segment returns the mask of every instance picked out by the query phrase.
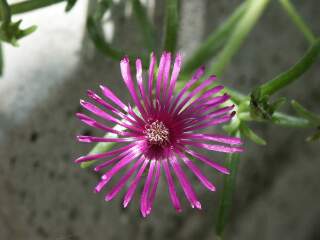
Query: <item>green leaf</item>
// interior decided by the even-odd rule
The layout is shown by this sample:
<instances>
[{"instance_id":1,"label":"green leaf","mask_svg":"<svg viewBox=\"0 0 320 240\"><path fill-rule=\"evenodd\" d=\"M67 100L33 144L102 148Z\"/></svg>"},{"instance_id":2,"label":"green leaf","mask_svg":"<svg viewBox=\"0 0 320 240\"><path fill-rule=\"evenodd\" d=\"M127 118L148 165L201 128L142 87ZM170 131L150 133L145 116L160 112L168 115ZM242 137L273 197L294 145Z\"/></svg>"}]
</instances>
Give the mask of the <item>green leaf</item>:
<instances>
[{"instance_id":1,"label":"green leaf","mask_svg":"<svg viewBox=\"0 0 320 240\"><path fill-rule=\"evenodd\" d=\"M291 103L292 107L293 107L297 114L304 118L308 120L315 125L320 125L320 116L317 115L311 112L305 108L300 104L294 100L292 100Z\"/></svg>"},{"instance_id":2,"label":"green leaf","mask_svg":"<svg viewBox=\"0 0 320 240\"><path fill-rule=\"evenodd\" d=\"M222 237L222 235L227 224L229 219L232 206L233 195L234 193L236 181L237 170L239 162L240 156L239 154L228 154L228 158L226 163L226 167L230 170L230 174L228 175L224 175L224 178L223 187L220 199L218 210L218 216L216 224L216 232L218 236ZM234 134L239 137L241 137L239 133Z\"/></svg>"},{"instance_id":3,"label":"green leaf","mask_svg":"<svg viewBox=\"0 0 320 240\"><path fill-rule=\"evenodd\" d=\"M143 32L144 42L150 53L151 52L155 50L155 40L156 40L154 27L147 14L145 7L141 4L140 0L132 0L133 6L133 10L134 14L137 19L139 24L142 31Z\"/></svg>"},{"instance_id":4,"label":"green leaf","mask_svg":"<svg viewBox=\"0 0 320 240\"><path fill-rule=\"evenodd\" d=\"M29 0L20 2L10 5L10 6L12 14L18 14L23 13L45 7L55 4L67 1L65 0Z\"/></svg>"},{"instance_id":5,"label":"green leaf","mask_svg":"<svg viewBox=\"0 0 320 240\"><path fill-rule=\"evenodd\" d=\"M310 122L307 120L303 118L300 118L284 114L279 112L275 112L272 117L271 120L274 124L286 127L299 128L307 128L311 127Z\"/></svg>"},{"instance_id":6,"label":"green leaf","mask_svg":"<svg viewBox=\"0 0 320 240\"><path fill-rule=\"evenodd\" d=\"M243 135L255 143L259 145L263 145L264 146L266 145L266 141L258 135L244 123L242 122L240 125L240 130L242 135Z\"/></svg>"},{"instance_id":7,"label":"green leaf","mask_svg":"<svg viewBox=\"0 0 320 240\"><path fill-rule=\"evenodd\" d=\"M65 10L67 12L71 10L75 5L77 1L78 0L67 0L67 4Z\"/></svg>"},{"instance_id":8,"label":"green leaf","mask_svg":"<svg viewBox=\"0 0 320 240\"><path fill-rule=\"evenodd\" d=\"M176 53L175 52L177 45L178 28L179 24L179 8L178 10L179 5L179 1L177 0L166 0L165 3L165 33L164 46L164 50L172 53Z\"/></svg>"},{"instance_id":9,"label":"green leaf","mask_svg":"<svg viewBox=\"0 0 320 240\"><path fill-rule=\"evenodd\" d=\"M312 135L307 138L306 140L307 142L311 142L318 141L320 138L320 129L318 129L318 131Z\"/></svg>"}]
</instances>

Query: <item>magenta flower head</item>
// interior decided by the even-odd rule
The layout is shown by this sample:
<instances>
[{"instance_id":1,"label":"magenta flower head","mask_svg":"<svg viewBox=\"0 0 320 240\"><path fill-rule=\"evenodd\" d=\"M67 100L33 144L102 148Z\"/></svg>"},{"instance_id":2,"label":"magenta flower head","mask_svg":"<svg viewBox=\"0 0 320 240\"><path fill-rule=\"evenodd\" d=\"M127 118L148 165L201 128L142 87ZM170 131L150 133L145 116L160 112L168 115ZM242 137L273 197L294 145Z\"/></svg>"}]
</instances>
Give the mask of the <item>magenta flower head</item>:
<instances>
[{"instance_id":1,"label":"magenta flower head","mask_svg":"<svg viewBox=\"0 0 320 240\"><path fill-rule=\"evenodd\" d=\"M200 149L228 153L241 152L242 148L238 146L242 143L239 138L196 132L206 128L230 121L234 115L233 105L221 107L221 104L226 103L230 98L227 94L215 95L222 90L224 86L215 86L206 90L216 79L214 75L201 82L201 78L204 74L204 67L199 68L192 77L176 95L174 91L181 67L182 59L180 54L176 55L171 73L171 54L165 51L161 57L158 69L156 72L156 58L152 53L148 74L148 80L144 81L142 71L142 63L140 59L136 59L136 78L137 84L135 84L132 76L128 57L123 58L120 63L122 77L136 107L123 103L107 86L100 86L105 100L89 89L88 96L95 104L83 100L79 101L83 107L110 125L106 125L82 113L77 114L78 118L88 125L111 134L116 137L77 136L80 142L112 142L120 145L111 151L80 157L74 162L79 163L102 159L104 161L95 167L95 171L105 171L94 190L99 193L119 171L126 168L126 172L104 197L106 201L112 200L127 184L128 188L124 196L123 206L127 208L139 184L143 184L140 203L141 212L144 217L150 214L154 200L161 173L163 170L168 186L169 193L173 206L177 211L181 211L181 205L176 190L173 176L175 175L192 207L201 209L201 205L191 184L182 168L183 164L194 174L203 185L211 191L215 191L215 187L197 166L194 162L199 161L225 174L229 173L228 169L212 161L204 155L195 150ZM110 124L121 126L120 130L116 127L112 128Z\"/></svg>"}]
</instances>

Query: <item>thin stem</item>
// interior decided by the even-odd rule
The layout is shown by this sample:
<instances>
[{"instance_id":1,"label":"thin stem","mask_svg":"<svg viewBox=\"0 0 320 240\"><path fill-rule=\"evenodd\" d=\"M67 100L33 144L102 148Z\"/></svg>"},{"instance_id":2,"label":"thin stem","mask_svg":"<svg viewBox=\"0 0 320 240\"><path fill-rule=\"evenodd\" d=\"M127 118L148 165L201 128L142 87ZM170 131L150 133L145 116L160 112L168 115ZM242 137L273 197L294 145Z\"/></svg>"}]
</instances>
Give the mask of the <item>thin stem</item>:
<instances>
[{"instance_id":1,"label":"thin stem","mask_svg":"<svg viewBox=\"0 0 320 240\"><path fill-rule=\"evenodd\" d=\"M209 36L199 47L193 54L184 64L182 75L189 75L197 68L206 61L214 56L223 44L234 28L235 25L242 16L246 9L248 2L246 1L239 6L235 10L230 17L221 24L216 31L212 32Z\"/></svg>"},{"instance_id":2,"label":"thin stem","mask_svg":"<svg viewBox=\"0 0 320 240\"><path fill-rule=\"evenodd\" d=\"M0 16L2 16L2 23L1 28L7 28L11 22L11 16L12 12L8 3L7 0L0 0Z\"/></svg>"},{"instance_id":3,"label":"thin stem","mask_svg":"<svg viewBox=\"0 0 320 240\"><path fill-rule=\"evenodd\" d=\"M303 57L292 67L287 71L282 73L273 79L269 81L261 86L261 90L262 96L269 95L270 95L278 91L286 86L290 84L295 80L299 78L302 74L308 70L316 60L320 52L320 39L317 39L313 44L307 51Z\"/></svg>"},{"instance_id":4,"label":"thin stem","mask_svg":"<svg viewBox=\"0 0 320 240\"><path fill-rule=\"evenodd\" d=\"M141 4L140 0L132 0L133 6L133 11L137 19L141 29L143 33L144 41L149 51L150 52L154 51L155 45L155 31L152 23L148 17L146 10L146 8Z\"/></svg>"},{"instance_id":5,"label":"thin stem","mask_svg":"<svg viewBox=\"0 0 320 240\"><path fill-rule=\"evenodd\" d=\"M98 49L104 54L111 58L115 60L120 60L125 54L125 53L119 50L112 47L111 46L106 40L103 34L103 30L102 29L99 22L96 21L93 17L89 17L87 21L87 28L89 35L95 46Z\"/></svg>"},{"instance_id":6,"label":"thin stem","mask_svg":"<svg viewBox=\"0 0 320 240\"><path fill-rule=\"evenodd\" d=\"M30 0L22 2L21 2L10 5L10 7L13 15L14 14L18 14L26 12L35 10L41 8L45 7L58 3L66 1L67 0Z\"/></svg>"},{"instance_id":7,"label":"thin stem","mask_svg":"<svg viewBox=\"0 0 320 240\"><path fill-rule=\"evenodd\" d=\"M67 4L65 10L67 12L71 10L75 5L77 1L78 0L66 0L67 2Z\"/></svg>"},{"instance_id":8,"label":"thin stem","mask_svg":"<svg viewBox=\"0 0 320 240\"><path fill-rule=\"evenodd\" d=\"M211 67L209 73L211 74L215 74L220 77L222 73L225 68L230 62L232 58L239 49L245 39L249 33L253 28L255 24L263 12L269 0L250 0L246 11L243 16L239 21L235 28L234 32L233 32L225 46L218 56L217 59Z\"/></svg>"},{"instance_id":9,"label":"thin stem","mask_svg":"<svg viewBox=\"0 0 320 240\"><path fill-rule=\"evenodd\" d=\"M292 4L290 0L279 0L279 1L281 5L293 22L297 27L303 34L310 44L314 43L316 41L316 37L315 36L308 26L304 21L297 11L293 4Z\"/></svg>"},{"instance_id":10,"label":"thin stem","mask_svg":"<svg viewBox=\"0 0 320 240\"><path fill-rule=\"evenodd\" d=\"M174 53L176 49L177 45L177 37L178 33L179 17L178 11L179 0L166 0L165 25L165 33L164 46L164 50Z\"/></svg>"},{"instance_id":11,"label":"thin stem","mask_svg":"<svg viewBox=\"0 0 320 240\"><path fill-rule=\"evenodd\" d=\"M238 163L239 163L240 155L238 154L228 154L228 158L226 162L226 167L230 170L230 174L228 175L224 175L223 189L222 190L220 201L218 209L218 217L216 225L216 232L218 236L222 239L222 237L225 227L228 222L229 219L232 206L232 202L235 188L237 171ZM234 135L238 137L240 137L240 133L236 132Z\"/></svg>"},{"instance_id":12,"label":"thin stem","mask_svg":"<svg viewBox=\"0 0 320 240\"><path fill-rule=\"evenodd\" d=\"M100 50L101 52L102 53L111 58L114 60L119 61L123 56L127 55L131 58L136 58L136 55L132 54L127 54L121 50L111 45L105 38L102 26L101 27L101 22L103 17L105 13L112 5L112 1L110 0L102 0L104 1L100 1L96 8L91 16L88 17L87 22L87 29L89 36L93 42L96 48ZM146 63L146 58L145 56L141 56L142 61Z\"/></svg>"},{"instance_id":13,"label":"thin stem","mask_svg":"<svg viewBox=\"0 0 320 240\"><path fill-rule=\"evenodd\" d=\"M1 41L0 43L0 76L2 76L4 67L4 63L3 52L3 46Z\"/></svg>"}]
</instances>

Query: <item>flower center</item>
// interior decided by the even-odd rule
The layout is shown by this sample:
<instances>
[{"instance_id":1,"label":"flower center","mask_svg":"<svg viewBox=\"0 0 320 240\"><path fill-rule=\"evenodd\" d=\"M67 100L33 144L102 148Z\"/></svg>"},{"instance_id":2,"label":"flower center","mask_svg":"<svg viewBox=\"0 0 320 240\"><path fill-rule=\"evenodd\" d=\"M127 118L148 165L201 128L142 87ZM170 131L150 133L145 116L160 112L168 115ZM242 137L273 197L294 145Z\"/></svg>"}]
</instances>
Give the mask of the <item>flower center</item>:
<instances>
[{"instance_id":1,"label":"flower center","mask_svg":"<svg viewBox=\"0 0 320 240\"><path fill-rule=\"evenodd\" d=\"M149 124L145 126L146 130L146 136L149 143L157 145L164 145L168 143L169 141L169 131L167 127L165 126L163 122L157 120L150 124Z\"/></svg>"}]
</instances>

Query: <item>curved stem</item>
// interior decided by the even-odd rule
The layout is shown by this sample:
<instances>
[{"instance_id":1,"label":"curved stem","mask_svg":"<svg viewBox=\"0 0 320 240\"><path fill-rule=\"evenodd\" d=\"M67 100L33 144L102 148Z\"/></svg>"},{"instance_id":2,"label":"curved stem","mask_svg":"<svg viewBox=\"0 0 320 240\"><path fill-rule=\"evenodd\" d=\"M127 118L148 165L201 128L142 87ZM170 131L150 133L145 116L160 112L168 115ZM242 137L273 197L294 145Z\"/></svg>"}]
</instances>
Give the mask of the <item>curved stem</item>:
<instances>
[{"instance_id":1,"label":"curved stem","mask_svg":"<svg viewBox=\"0 0 320 240\"><path fill-rule=\"evenodd\" d=\"M188 75L190 74L203 63L215 55L218 50L224 43L227 38L230 34L236 24L242 16L246 9L248 2L246 1L236 8L236 9L232 15L220 25L216 31L212 32L209 36L199 47L193 54L185 63L181 75Z\"/></svg>"},{"instance_id":2,"label":"curved stem","mask_svg":"<svg viewBox=\"0 0 320 240\"><path fill-rule=\"evenodd\" d=\"M174 53L177 46L177 37L178 33L179 17L178 11L179 0L166 0L165 24L165 33L164 46L164 50L167 51Z\"/></svg>"},{"instance_id":3,"label":"curved stem","mask_svg":"<svg viewBox=\"0 0 320 240\"><path fill-rule=\"evenodd\" d=\"M303 20L301 16L298 13L296 9L292 3L291 4L290 0L279 0L280 3L283 8L287 13L293 22L303 34L310 44L315 43L313 42L317 39L316 38L313 33L307 25Z\"/></svg>"},{"instance_id":4,"label":"curved stem","mask_svg":"<svg viewBox=\"0 0 320 240\"><path fill-rule=\"evenodd\" d=\"M308 70L316 60L320 52L320 39L317 39L313 44L307 51L303 57L292 67L287 71L282 73L273 79L269 81L261 86L261 92L262 96L271 95L288 85L290 84Z\"/></svg>"},{"instance_id":5,"label":"curved stem","mask_svg":"<svg viewBox=\"0 0 320 240\"><path fill-rule=\"evenodd\" d=\"M243 16L239 21L234 31L223 49L218 56L217 59L211 67L209 73L211 74L215 74L220 77L222 73L226 66L228 65L232 58L239 49L248 34L253 28L255 24L263 12L269 0L250 0L246 11Z\"/></svg>"},{"instance_id":6,"label":"curved stem","mask_svg":"<svg viewBox=\"0 0 320 240\"><path fill-rule=\"evenodd\" d=\"M145 8L141 3L140 0L132 0L133 7L133 11L137 19L141 29L142 30L144 39L146 44L149 51L150 52L154 51L155 47L155 31L152 23L149 19Z\"/></svg>"},{"instance_id":7,"label":"curved stem","mask_svg":"<svg viewBox=\"0 0 320 240\"><path fill-rule=\"evenodd\" d=\"M218 236L219 236L221 240L225 227L228 222L229 219L232 206L232 202L235 188L237 171L240 155L236 153L234 154L228 154L228 158L226 162L226 167L230 170L230 174L228 175L224 175L223 187L220 199L220 201L218 209L218 216L216 224L216 232ZM234 135L238 137L240 137L240 133L237 131Z\"/></svg>"},{"instance_id":8,"label":"curved stem","mask_svg":"<svg viewBox=\"0 0 320 240\"><path fill-rule=\"evenodd\" d=\"M10 7L13 15L14 14L18 14L26 12L35 10L40 8L49 6L58 3L67 1L65 0L29 0L27 1L21 2L10 5Z\"/></svg>"}]
</instances>

